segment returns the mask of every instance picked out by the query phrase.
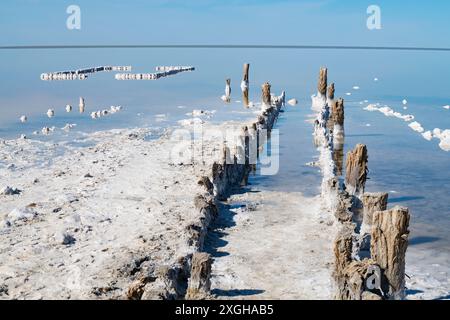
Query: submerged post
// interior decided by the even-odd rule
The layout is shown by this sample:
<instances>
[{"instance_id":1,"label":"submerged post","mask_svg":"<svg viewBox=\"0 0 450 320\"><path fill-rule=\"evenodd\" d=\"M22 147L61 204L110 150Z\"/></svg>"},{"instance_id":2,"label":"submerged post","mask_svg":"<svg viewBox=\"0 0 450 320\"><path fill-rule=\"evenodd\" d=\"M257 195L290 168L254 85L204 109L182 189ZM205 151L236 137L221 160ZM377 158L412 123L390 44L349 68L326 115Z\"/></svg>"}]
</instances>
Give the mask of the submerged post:
<instances>
[{"instance_id":1,"label":"submerged post","mask_svg":"<svg viewBox=\"0 0 450 320\"><path fill-rule=\"evenodd\" d=\"M262 85L262 103L267 106L270 106L271 104L271 91L270 93L271 85L267 82Z\"/></svg>"},{"instance_id":2,"label":"submerged post","mask_svg":"<svg viewBox=\"0 0 450 320\"><path fill-rule=\"evenodd\" d=\"M189 281L186 295L186 299L195 300L203 299L207 298L210 294L210 290L211 284L210 280L211 274L211 268L212 260L210 255L204 252L194 252L192 259L192 264L191 273Z\"/></svg>"},{"instance_id":3,"label":"submerged post","mask_svg":"<svg viewBox=\"0 0 450 320\"><path fill-rule=\"evenodd\" d=\"M367 147L362 144L358 144L355 149L347 153L346 168L346 175L345 179L347 190L349 194L357 196L364 193L365 185L367 177L368 169L367 167L368 159Z\"/></svg>"},{"instance_id":4,"label":"submerged post","mask_svg":"<svg viewBox=\"0 0 450 320\"><path fill-rule=\"evenodd\" d=\"M410 217L408 208L397 206L389 210L378 211L373 214L373 223L371 235L371 257L384 271L384 276L382 279L381 287L382 287L387 299L404 299L405 295L405 256L408 244L409 224Z\"/></svg>"}]
</instances>

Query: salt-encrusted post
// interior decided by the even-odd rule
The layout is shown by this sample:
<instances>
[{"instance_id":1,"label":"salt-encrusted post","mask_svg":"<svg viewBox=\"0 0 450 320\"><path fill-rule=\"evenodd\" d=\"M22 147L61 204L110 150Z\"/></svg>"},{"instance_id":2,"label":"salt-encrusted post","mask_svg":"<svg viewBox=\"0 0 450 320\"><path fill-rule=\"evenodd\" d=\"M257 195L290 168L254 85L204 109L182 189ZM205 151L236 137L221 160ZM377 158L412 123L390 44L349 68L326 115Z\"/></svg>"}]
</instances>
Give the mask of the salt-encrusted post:
<instances>
[{"instance_id":1,"label":"salt-encrusted post","mask_svg":"<svg viewBox=\"0 0 450 320\"><path fill-rule=\"evenodd\" d=\"M82 113L84 112L85 108L85 102L83 97L80 97L79 102L79 112Z\"/></svg>"},{"instance_id":2,"label":"salt-encrusted post","mask_svg":"<svg viewBox=\"0 0 450 320\"><path fill-rule=\"evenodd\" d=\"M331 103L331 120L333 133L333 137L335 141L336 144L343 144L344 136L344 100L341 98L336 101L333 100Z\"/></svg>"},{"instance_id":3,"label":"salt-encrusted post","mask_svg":"<svg viewBox=\"0 0 450 320\"><path fill-rule=\"evenodd\" d=\"M271 104L271 91L270 93L271 85L267 82L262 85L262 103L266 106L270 106Z\"/></svg>"},{"instance_id":4,"label":"salt-encrusted post","mask_svg":"<svg viewBox=\"0 0 450 320\"><path fill-rule=\"evenodd\" d=\"M327 68L323 67L320 70L319 76L318 89L318 93L323 96L327 95L326 94L327 86Z\"/></svg>"},{"instance_id":5,"label":"salt-encrusted post","mask_svg":"<svg viewBox=\"0 0 450 320\"><path fill-rule=\"evenodd\" d=\"M343 172L343 164L344 154L343 149L344 151L344 146L343 142L339 141L333 140L333 160L335 163L336 171L336 175L341 176Z\"/></svg>"},{"instance_id":6,"label":"salt-encrusted post","mask_svg":"<svg viewBox=\"0 0 450 320\"><path fill-rule=\"evenodd\" d=\"M397 206L389 210L381 211L376 211L373 215L373 222L371 236L371 258L383 269L383 274L381 286L385 294L387 299L404 299L405 295L405 255L408 244L409 224L410 217L408 209L404 207Z\"/></svg>"},{"instance_id":7,"label":"salt-encrusted post","mask_svg":"<svg viewBox=\"0 0 450 320\"><path fill-rule=\"evenodd\" d=\"M207 298L210 294L210 290L211 284L210 280L211 274L211 268L212 260L210 255L204 252L195 252L192 258L192 262L191 273L189 281L186 295L186 299L194 300L198 300Z\"/></svg>"},{"instance_id":8,"label":"salt-encrusted post","mask_svg":"<svg viewBox=\"0 0 450 320\"><path fill-rule=\"evenodd\" d=\"M362 144L358 144L355 149L347 153L346 168L346 177L345 179L347 190L349 194L358 196L365 192L364 191L368 170L367 165L368 161L368 157L367 150L366 146Z\"/></svg>"},{"instance_id":9,"label":"salt-encrusted post","mask_svg":"<svg viewBox=\"0 0 450 320\"><path fill-rule=\"evenodd\" d=\"M247 63L245 63L243 69L243 79L241 83L241 88L243 95L243 103L245 107L248 107L249 105L249 69L250 65Z\"/></svg>"}]
</instances>

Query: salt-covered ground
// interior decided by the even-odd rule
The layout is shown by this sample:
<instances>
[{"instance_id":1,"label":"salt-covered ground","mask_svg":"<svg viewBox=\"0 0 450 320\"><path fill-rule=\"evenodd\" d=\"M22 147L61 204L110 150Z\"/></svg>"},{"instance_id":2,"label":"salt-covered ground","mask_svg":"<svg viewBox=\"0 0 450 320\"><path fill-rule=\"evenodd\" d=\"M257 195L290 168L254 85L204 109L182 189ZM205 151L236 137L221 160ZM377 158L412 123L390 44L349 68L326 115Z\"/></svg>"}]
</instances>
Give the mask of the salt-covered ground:
<instances>
[{"instance_id":1,"label":"salt-covered ground","mask_svg":"<svg viewBox=\"0 0 450 320\"><path fill-rule=\"evenodd\" d=\"M222 208L221 215L210 234L207 242L208 248L214 258L212 274L212 290L219 298L240 299L332 299L334 294L331 273L333 268L332 247L334 233L334 217L321 209L321 201L319 197L306 197L300 193L270 192L250 188L241 194L234 195Z\"/></svg>"},{"instance_id":2,"label":"salt-covered ground","mask_svg":"<svg viewBox=\"0 0 450 320\"><path fill-rule=\"evenodd\" d=\"M171 264L190 250L185 238L185 228L200 216L194 207L193 195L200 190L196 180L197 175L192 164L178 165L170 161L169 154L174 142L166 138L148 140L149 129L102 131L89 137L93 146L66 150L62 156L54 155L55 146L51 143L38 143L43 155L35 154L36 142L21 139L5 141L0 147L0 158L10 165L0 167L0 186L9 185L20 190L20 195L0 195L0 299L37 299L120 298L137 273L144 268L154 270L160 266ZM41 159L47 157L46 161L36 165Z\"/></svg>"}]
</instances>

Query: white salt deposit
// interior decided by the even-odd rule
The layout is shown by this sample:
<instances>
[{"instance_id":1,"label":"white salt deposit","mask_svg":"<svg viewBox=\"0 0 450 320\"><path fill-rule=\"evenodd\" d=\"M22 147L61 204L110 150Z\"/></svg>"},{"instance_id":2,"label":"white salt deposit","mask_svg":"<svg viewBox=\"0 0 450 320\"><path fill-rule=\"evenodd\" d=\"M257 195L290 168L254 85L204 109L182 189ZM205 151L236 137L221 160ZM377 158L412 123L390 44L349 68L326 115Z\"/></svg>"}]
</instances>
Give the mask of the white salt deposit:
<instances>
[{"instance_id":1,"label":"white salt deposit","mask_svg":"<svg viewBox=\"0 0 450 320\"><path fill-rule=\"evenodd\" d=\"M36 215L37 217L37 212L31 208L29 207L23 207L19 208L16 208L11 211L7 216L7 218L10 222L14 222L22 220L32 220Z\"/></svg>"},{"instance_id":2,"label":"white salt deposit","mask_svg":"<svg viewBox=\"0 0 450 320\"><path fill-rule=\"evenodd\" d=\"M43 133L41 134L47 135L49 134L51 130L50 129L49 127L43 127L41 131Z\"/></svg>"},{"instance_id":3,"label":"white salt deposit","mask_svg":"<svg viewBox=\"0 0 450 320\"><path fill-rule=\"evenodd\" d=\"M450 109L450 105L445 105L447 106L443 106L443 108L449 110Z\"/></svg>"},{"instance_id":4,"label":"white salt deposit","mask_svg":"<svg viewBox=\"0 0 450 320\"><path fill-rule=\"evenodd\" d=\"M68 113L72 111L72 106L70 105L66 105L66 109L65 107L66 112L68 112Z\"/></svg>"},{"instance_id":5,"label":"white salt deposit","mask_svg":"<svg viewBox=\"0 0 450 320\"><path fill-rule=\"evenodd\" d=\"M351 96L353 94L351 92L347 92L346 94L347 96Z\"/></svg>"},{"instance_id":6,"label":"white salt deposit","mask_svg":"<svg viewBox=\"0 0 450 320\"><path fill-rule=\"evenodd\" d=\"M293 98L293 99L288 100L288 104L292 106L298 105L296 104L298 103L297 99Z\"/></svg>"},{"instance_id":7,"label":"white salt deposit","mask_svg":"<svg viewBox=\"0 0 450 320\"><path fill-rule=\"evenodd\" d=\"M242 81L240 86L242 91L246 91L244 90L248 89L249 84L247 83L249 82L242 80L244 81Z\"/></svg>"},{"instance_id":8,"label":"white salt deposit","mask_svg":"<svg viewBox=\"0 0 450 320\"><path fill-rule=\"evenodd\" d=\"M203 120L197 117L195 118L185 119L178 121L178 124L182 126L189 126L199 124L203 124L204 122Z\"/></svg>"},{"instance_id":9,"label":"white salt deposit","mask_svg":"<svg viewBox=\"0 0 450 320\"><path fill-rule=\"evenodd\" d=\"M422 135L426 140L431 141L433 137L432 132L428 130L428 131L422 133Z\"/></svg>"},{"instance_id":10,"label":"white salt deposit","mask_svg":"<svg viewBox=\"0 0 450 320\"><path fill-rule=\"evenodd\" d=\"M446 151L450 151L450 129L440 130L442 129L436 128L433 131L433 137L434 137L440 140L439 146L442 150Z\"/></svg>"},{"instance_id":11,"label":"white salt deposit","mask_svg":"<svg viewBox=\"0 0 450 320\"><path fill-rule=\"evenodd\" d=\"M47 114L48 117L51 118L54 116L54 110L52 109L48 109Z\"/></svg>"},{"instance_id":12,"label":"white salt deposit","mask_svg":"<svg viewBox=\"0 0 450 320\"><path fill-rule=\"evenodd\" d=\"M369 104L368 106L364 108L364 110L371 111L378 111L384 114L385 116L390 117L395 117L403 120L407 122L411 121L414 119L414 115L408 115L410 114L404 115L399 112L394 111L393 109L387 106L380 107L379 108L377 104Z\"/></svg>"},{"instance_id":13,"label":"white salt deposit","mask_svg":"<svg viewBox=\"0 0 450 320\"><path fill-rule=\"evenodd\" d=\"M376 82L380 80L378 78L374 78L375 83Z\"/></svg>"},{"instance_id":14,"label":"white salt deposit","mask_svg":"<svg viewBox=\"0 0 450 320\"><path fill-rule=\"evenodd\" d=\"M407 105L408 103L408 102L405 98L402 102L403 105Z\"/></svg>"},{"instance_id":15,"label":"white salt deposit","mask_svg":"<svg viewBox=\"0 0 450 320\"><path fill-rule=\"evenodd\" d=\"M361 88L358 86L353 86L354 91L355 90L359 90Z\"/></svg>"},{"instance_id":16,"label":"white salt deposit","mask_svg":"<svg viewBox=\"0 0 450 320\"><path fill-rule=\"evenodd\" d=\"M20 117L20 121L23 123L27 122L27 116L23 115Z\"/></svg>"},{"instance_id":17,"label":"white salt deposit","mask_svg":"<svg viewBox=\"0 0 450 320\"><path fill-rule=\"evenodd\" d=\"M417 132L422 133L424 132L424 129L419 122L415 121L413 122L411 122L408 126L413 129L413 130Z\"/></svg>"},{"instance_id":18,"label":"white salt deposit","mask_svg":"<svg viewBox=\"0 0 450 320\"><path fill-rule=\"evenodd\" d=\"M67 123L66 125L65 123L65 126L61 128L61 129L65 131L69 131L77 125L75 124L71 124Z\"/></svg>"}]
</instances>

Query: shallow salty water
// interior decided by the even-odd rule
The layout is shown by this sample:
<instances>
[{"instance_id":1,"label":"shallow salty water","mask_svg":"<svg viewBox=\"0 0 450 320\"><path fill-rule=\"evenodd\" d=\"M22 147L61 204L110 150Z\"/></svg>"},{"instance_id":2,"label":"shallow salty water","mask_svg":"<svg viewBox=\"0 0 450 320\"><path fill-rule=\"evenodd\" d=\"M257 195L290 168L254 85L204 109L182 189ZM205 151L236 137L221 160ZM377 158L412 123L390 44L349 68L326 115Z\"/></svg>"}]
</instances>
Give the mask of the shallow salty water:
<instances>
[{"instance_id":1,"label":"shallow salty water","mask_svg":"<svg viewBox=\"0 0 450 320\"><path fill-rule=\"evenodd\" d=\"M386 104L396 111L414 115L426 130L450 128L450 111L441 107L450 104L450 97L448 93L450 66L447 53L379 52L352 51L238 50L191 49L179 50L53 50L7 51L0 52L0 65L3 77L0 89L0 139L16 138L22 134L38 139L67 142L83 147L83 133L109 129L147 126L155 129L175 125L194 109L217 110L211 121L253 118L252 110L245 109L241 102L240 84L243 63L250 62L250 101L260 101L260 84L270 80L274 94L286 90L288 99L295 97L300 103L294 107L287 105L277 124L280 134L279 151L281 167L275 176L254 176L250 181L257 189L287 192L298 191L308 195L317 194L320 181L320 172L306 163L316 160L317 153L312 143L312 125L307 121L312 113L310 95L315 93L319 67L325 65L329 68L329 81L336 83L336 96L346 99L346 134L344 154L358 143L367 144L369 152L369 178L367 192L389 191L390 205L402 205L410 207L412 218L410 243L414 257L422 258L430 265L439 265L440 272L447 271L450 264L450 200L450 153L439 149L437 140L427 141L418 133L408 127L408 123L396 118L389 118L378 112L369 112L363 109L370 103ZM134 72L152 72L157 65L194 65L197 71L184 73L156 81L115 81L113 73L92 74L87 81L62 81L44 82L39 79L40 73L99 65L132 65ZM44 126L63 127L66 123L76 123L76 127L69 134L59 129L51 136L31 135ZM90 119L90 111L105 109L112 105L122 105L124 111L96 120ZM224 93L225 81L228 77L232 79L232 103L226 104L220 98ZM79 96L86 98L86 111L83 115L77 112ZM50 120L45 114L48 108L55 108L56 116ZM28 116L28 123L20 124L19 117L24 114ZM74 111L65 113L65 104L72 104ZM402 99L408 99L407 110L403 110Z\"/></svg>"}]
</instances>

